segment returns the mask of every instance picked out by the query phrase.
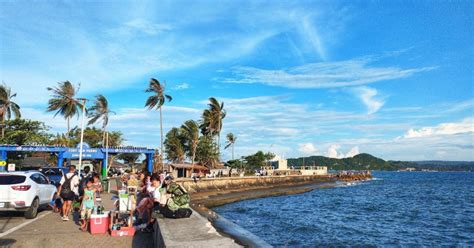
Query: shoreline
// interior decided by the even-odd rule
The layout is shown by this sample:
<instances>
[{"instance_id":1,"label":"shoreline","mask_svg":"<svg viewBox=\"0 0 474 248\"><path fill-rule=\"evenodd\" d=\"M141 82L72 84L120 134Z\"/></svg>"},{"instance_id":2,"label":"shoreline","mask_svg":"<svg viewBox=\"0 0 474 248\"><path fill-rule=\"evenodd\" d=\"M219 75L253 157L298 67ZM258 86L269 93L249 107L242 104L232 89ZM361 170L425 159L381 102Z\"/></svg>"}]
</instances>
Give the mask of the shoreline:
<instances>
[{"instance_id":1,"label":"shoreline","mask_svg":"<svg viewBox=\"0 0 474 248\"><path fill-rule=\"evenodd\" d=\"M331 188L336 186L338 182L358 181L369 180L371 176L362 177L358 176L356 177L347 177L341 178L327 177L322 180L307 181L302 184L292 184L292 183L268 186L247 187L238 189L232 189L203 192L196 192L191 194L191 207L199 214L208 220L221 235L233 239L236 243L245 247L272 247L260 238L232 222L221 216L212 210L212 208L235 202L252 199L290 195L306 193L318 189Z\"/></svg>"}]
</instances>

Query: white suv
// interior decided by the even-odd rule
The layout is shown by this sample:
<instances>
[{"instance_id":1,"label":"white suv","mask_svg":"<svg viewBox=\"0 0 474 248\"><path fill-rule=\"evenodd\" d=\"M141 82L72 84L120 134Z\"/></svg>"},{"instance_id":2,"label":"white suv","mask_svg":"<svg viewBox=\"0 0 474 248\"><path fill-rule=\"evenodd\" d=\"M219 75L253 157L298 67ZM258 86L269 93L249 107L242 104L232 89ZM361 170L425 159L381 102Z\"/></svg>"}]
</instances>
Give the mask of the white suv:
<instances>
[{"instance_id":1,"label":"white suv","mask_svg":"<svg viewBox=\"0 0 474 248\"><path fill-rule=\"evenodd\" d=\"M0 172L0 211L9 211L13 210L18 211L25 211L25 218L32 219L36 217L38 212L38 209L43 206L47 206L52 199L57 190L55 186L50 184L48 179L43 174L38 171L18 171L16 172Z\"/></svg>"}]
</instances>

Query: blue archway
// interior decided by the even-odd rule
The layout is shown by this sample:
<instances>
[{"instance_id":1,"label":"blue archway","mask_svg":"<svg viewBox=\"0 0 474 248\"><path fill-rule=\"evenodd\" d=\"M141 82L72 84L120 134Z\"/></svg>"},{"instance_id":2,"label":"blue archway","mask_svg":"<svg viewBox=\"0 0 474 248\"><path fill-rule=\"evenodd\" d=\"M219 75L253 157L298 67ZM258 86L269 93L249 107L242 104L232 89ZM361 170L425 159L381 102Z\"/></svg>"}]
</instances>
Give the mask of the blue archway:
<instances>
[{"instance_id":1,"label":"blue archway","mask_svg":"<svg viewBox=\"0 0 474 248\"><path fill-rule=\"evenodd\" d=\"M34 146L0 145L0 171L5 171L5 167L7 159L8 152L41 152L56 153L58 158L57 166L60 168L63 167L64 159L79 159L80 153L80 143L75 147L47 146ZM97 159L102 160L102 174L104 177L107 169L106 153L111 154L124 154L128 153L139 154L145 154L146 158L147 168L148 172L152 172L153 166L153 159L155 150L141 147L121 147L99 148L91 148L88 144L84 142L82 152L82 160Z\"/></svg>"}]
</instances>

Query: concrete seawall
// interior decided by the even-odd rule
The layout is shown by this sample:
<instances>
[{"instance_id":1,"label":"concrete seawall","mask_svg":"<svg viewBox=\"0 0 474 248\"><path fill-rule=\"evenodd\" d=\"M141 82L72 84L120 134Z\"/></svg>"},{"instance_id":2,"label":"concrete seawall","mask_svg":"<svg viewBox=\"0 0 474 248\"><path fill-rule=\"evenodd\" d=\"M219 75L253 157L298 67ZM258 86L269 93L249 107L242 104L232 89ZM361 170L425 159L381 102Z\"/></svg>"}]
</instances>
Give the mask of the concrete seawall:
<instances>
[{"instance_id":1,"label":"concrete seawall","mask_svg":"<svg viewBox=\"0 0 474 248\"><path fill-rule=\"evenodd\" d=\"M224 194L228 192L233 192L252 191L256 189L272 188L277 187L288 187L329 182L333 182L337 179L332 175L325 176L281 176L259 177L234 177L230 178L226 177L222 178L202 179L195 182L190 179L176 179L192 196L199 198L203 195Z\"/></svg>"}]
</instances>

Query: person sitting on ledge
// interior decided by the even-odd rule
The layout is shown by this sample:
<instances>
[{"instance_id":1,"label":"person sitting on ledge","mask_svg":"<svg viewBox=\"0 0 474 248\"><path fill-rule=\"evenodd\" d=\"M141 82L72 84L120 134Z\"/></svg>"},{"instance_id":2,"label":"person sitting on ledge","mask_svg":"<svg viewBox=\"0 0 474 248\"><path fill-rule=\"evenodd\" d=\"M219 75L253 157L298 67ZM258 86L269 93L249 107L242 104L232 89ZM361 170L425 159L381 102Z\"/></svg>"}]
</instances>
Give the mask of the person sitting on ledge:
<instances>
[{"instance_id":1,"label":"person sitting on ledge","mask_svg":"<svg viewBox=\"0 0 474 248\"><path fill-rule=\"evenodd\" d=\"M187 191L180 185L173 181L173 177L169 176L164 179L164 184L161 191L162 195L161 197L159 211L164 217L171 218L186 218L191 216L192 211L189 207L190 197Z\"/></svg>"}]
</instances>

